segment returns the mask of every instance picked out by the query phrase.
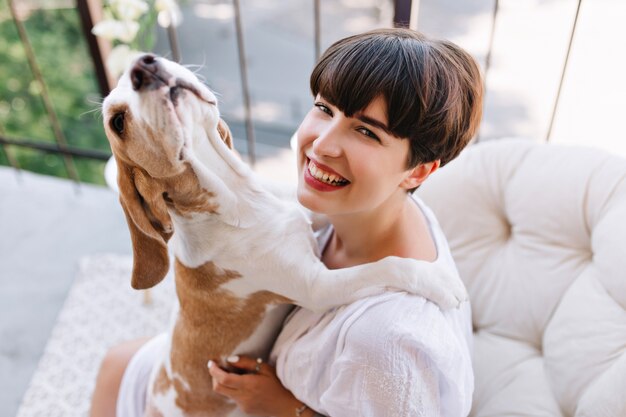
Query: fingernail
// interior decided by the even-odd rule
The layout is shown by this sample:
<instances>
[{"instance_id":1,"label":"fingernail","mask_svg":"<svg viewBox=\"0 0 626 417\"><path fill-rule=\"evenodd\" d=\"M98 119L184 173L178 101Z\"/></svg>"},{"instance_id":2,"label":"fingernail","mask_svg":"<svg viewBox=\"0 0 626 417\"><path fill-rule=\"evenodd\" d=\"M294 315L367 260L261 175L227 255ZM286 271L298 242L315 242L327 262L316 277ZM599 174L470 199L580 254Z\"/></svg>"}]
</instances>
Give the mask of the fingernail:
<instances>
[{"instance_id":1,"label":"fingernail","mask_svg":"<svg viewBox=\"0 0 626 417\"><path fill-rule=\"evenodd\" d=\"M235 355L229 357L225 360L230 363L235 363L239 361L239 356Z\"/></svg>"},{"instance_id":2,"label":"fingernail","mask_svg":"<svg viewBox=\"0 0 626 417\"><path fill-rule=\"evenodd\" d=\"M207 367L210 369L213 365L215 363L211 360L210 359L207 363Z\"/></svg>"}]
</instances>

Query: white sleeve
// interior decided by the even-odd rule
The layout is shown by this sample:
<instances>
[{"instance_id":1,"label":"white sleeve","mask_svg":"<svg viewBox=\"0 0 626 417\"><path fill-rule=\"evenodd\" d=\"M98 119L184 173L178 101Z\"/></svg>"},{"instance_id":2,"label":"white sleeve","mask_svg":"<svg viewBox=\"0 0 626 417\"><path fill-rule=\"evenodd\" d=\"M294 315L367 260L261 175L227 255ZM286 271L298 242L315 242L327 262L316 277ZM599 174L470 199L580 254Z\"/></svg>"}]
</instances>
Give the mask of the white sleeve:
<instances>
[{"instance_id":1,"label":"white sleeve","mask_svg":"<svg viewBox=\"0 0 626 417\"><path fill-rule=\"evenodd\" d=\"M441 416L441 405L438 372L428 357L421 352L405 352L410 353L403 357L388 358L374 363L353 362L341 359L334 363L332 374L333 379L329 387L322 396L320 400L324 413L331 417L355 416L366 417L392 417Z\"/></svg>"},{"instance_id":2,"label":"white sleeve","mask_svg":"<svg viewBox=\"0 0 626 417\"><path fill-rule=\"evenodd\" d=\"M301 400L322 415L333 417L467 417L470 411L474 382L469 345L465 339L465 331L471 332L470 325L469 307L444 313L435 305L420 297L402 293L389 293L364 299L324 315L303 312L299 321L292 321L289 325L301 330L293 332L296 342L286 342L290 350L281 353L285 359L277 368L284 384Z\"/></svg>"}]
</instances>

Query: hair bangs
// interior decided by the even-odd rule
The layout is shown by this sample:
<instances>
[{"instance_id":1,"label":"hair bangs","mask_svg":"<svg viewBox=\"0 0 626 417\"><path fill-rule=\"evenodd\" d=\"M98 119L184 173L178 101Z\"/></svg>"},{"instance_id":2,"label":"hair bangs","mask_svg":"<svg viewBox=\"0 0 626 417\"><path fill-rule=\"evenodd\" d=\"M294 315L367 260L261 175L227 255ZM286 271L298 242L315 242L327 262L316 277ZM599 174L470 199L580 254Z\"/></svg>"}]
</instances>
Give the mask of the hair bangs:
<instances>
[{"instance_id":1,"label":"hair bangs","mask_svg":"<svg viewBox=\"0 0 626 417\"><path fill-rule=\"evenodd\" d=\"M469 142L478 129L482 113L483 84L478 64L466 51L451 42L432 39L409 29L395 28L391 29L379 29L345 38L331 45L322 56L311 74L310 87L314 96L320 95L350 118L363 110L379 96L386 101L387 129L393 136L410 140L410 152L406 166L413 167L419 163L440 160L442 166L456 157Z\"/></svg>"},{"instance_id":2,"label":"hair bangs","mask_svg":"<svg viewBox=\"0 0 626 417\"><path fill-rule=\"evenodd\" d=\"M364 39L360 42L350 43L346 42L345 48L336 48L333 53L323 56L311 76L311 90L314 96L319 94L349 117L364 109L377 97L381 95L386 98L392 87L390 80L389 73L397 70L392 53L371 40Z\"/></svg>"},{"instance_id":3,"label":"hair bangs","mask_svg":"<svg viewBox=\"0 0 626 417\"><path fill-rule=\"evenodd\" d=\"M416 112L419 113L419 105L420 99L415 96L414 80L410 79L411 70L407 65L406 53L403 40L380 33L372 37L359 39L359 35L347 38L338 42L323 55L311 76L310 87L314 97L318 94L349 117L363 110L375 99L380 96L385 99L389 131L397 137L407 137L414 125Z\"/></svg>"}]
</instances>

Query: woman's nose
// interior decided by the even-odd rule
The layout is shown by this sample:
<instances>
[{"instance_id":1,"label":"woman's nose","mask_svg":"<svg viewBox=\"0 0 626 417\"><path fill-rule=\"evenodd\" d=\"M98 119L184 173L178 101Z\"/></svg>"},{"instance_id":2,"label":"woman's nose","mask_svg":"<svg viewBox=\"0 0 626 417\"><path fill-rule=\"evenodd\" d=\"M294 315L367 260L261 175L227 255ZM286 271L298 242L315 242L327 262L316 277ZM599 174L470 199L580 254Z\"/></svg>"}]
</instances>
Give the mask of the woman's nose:
<instances>
[{"instance_id":1,"label":"woman's nose","mask_svg":"<svg viewBox=\"0 0 626 417\"><path fill-rule=\"evenodd\" d=\"M336 157L340 156L342 152L341 141L341 135L338 128L331 125L320 131L316 139L313 141L312 148L315 154L321 156Z\"/></svg>"}]
</instances>

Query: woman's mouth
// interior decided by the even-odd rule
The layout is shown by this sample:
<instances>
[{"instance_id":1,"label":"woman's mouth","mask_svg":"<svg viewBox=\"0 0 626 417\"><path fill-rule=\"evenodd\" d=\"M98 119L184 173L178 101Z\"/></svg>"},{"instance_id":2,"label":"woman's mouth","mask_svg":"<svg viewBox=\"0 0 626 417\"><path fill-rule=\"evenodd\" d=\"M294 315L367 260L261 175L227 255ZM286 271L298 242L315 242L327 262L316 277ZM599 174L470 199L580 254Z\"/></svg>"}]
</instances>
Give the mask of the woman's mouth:
<instances>
[{"instance_id":1,"label":"woman's mouth","mask_svg":"<svg viewBox=\"0 0 626 417\"><path fill-rule=\"evenodd\" d=\"M321 191L325 191L336 190L349 184L351 182L334 172L330 172L330 170L317 164L313 161L307 158L308 163L305 172L304 178L307 183L313 187Z\"/></svg>"}]
</instances>

